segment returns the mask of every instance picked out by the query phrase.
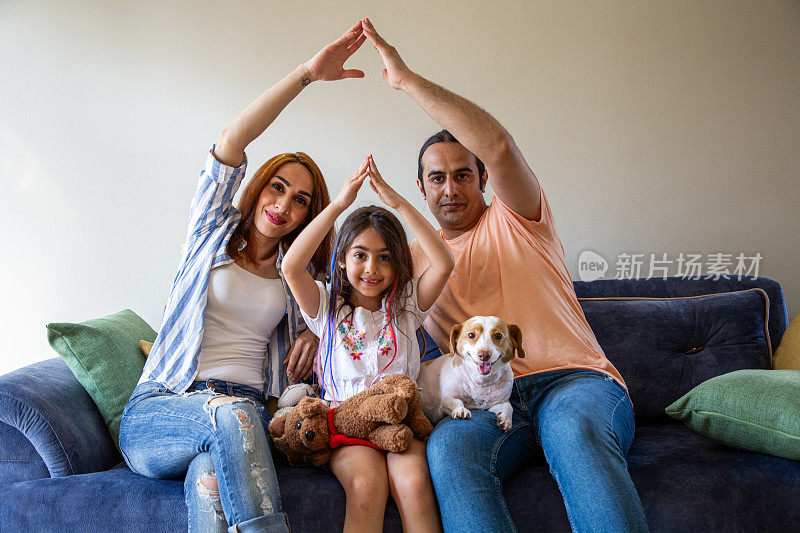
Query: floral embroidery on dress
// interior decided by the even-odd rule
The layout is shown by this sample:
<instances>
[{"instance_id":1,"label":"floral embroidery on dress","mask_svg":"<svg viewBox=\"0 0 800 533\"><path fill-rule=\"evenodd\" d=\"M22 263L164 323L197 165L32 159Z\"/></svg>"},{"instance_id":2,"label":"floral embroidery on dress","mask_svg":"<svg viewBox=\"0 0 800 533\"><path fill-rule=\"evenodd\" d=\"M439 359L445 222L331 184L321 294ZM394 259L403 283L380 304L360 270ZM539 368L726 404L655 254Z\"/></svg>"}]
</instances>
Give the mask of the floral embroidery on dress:
<instances>
[{"instance_id":1,"label":"floral embroidery on dress","mask_svg":"<svg viewBox=\"0 0 800 533\"><path fill-rule=\"evenodd\" d=\"M380 335L378 341L379 345L378 352L381 355L385 355L389 353L392 348L393 342L393 334L389 333L388 323L380 330Z\"/></svg>"},{"instance_id":2,"label":"floral embroidery on dress","mask_svg":"<svg viewBox=\"0 0 800 533\"><path fill-rule=\"evenodd\" d=\"M339 331L342 336L344 345L353 360L360 360L363 354L362 350L366 332L354 329L350 320L344 318L339 326Z\"/></svg>"},{"instance_id":3,"label":"floral embroidery on dress","mask_svg":"<svg viewBox=\"0 0 800 533\"><path fill-rule=\"evenodd\" d=\"M338 329L342 337L342 342L346 350L353 360L360 360L363 355L364 342L366 333L355 328L349 319L343 319L339 325ZM390 352L394 344L394 339L393 330L390 329L390 317L387 312L378 339L378 354L384 356Z\"/></svg>"}]
</instances>

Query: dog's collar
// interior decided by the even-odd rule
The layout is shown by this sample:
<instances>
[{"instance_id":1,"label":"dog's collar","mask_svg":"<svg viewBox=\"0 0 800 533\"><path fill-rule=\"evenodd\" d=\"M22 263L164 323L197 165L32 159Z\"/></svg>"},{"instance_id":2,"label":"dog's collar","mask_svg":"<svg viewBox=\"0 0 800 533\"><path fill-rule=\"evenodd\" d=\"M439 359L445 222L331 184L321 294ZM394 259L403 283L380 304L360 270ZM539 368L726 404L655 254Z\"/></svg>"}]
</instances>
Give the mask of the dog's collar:
<instances>
[{"instance_id":1,"label":"dog's collar","mask_svg":"<svg viewBox=\"0 0 800 533\"><path fill-rule=\"evenodd\" d=\"M327 420L329 432L329 444L330 448L335 449L341 445L360 445L367 446L380 451L385 451L384 449L366 440L362 439L345 436L338 432L334 424L333 419L336 408L335 406L328 411Z\"/></svg>"}]
</instances>

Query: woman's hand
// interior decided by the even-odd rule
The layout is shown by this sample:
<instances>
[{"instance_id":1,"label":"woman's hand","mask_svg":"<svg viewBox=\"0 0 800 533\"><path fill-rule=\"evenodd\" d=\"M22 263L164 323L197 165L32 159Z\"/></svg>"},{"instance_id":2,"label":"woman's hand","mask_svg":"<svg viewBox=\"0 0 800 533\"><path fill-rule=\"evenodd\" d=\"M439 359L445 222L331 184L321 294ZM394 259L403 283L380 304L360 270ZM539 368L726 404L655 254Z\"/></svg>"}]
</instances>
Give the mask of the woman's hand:
<instances>
[{"instance_id":1,"label":"woman's hand","mask_svg":"<svg viewBox=\"0 0 800 533\"><path fill-rule=\"evenodd\" d=\"M318 339L310 330L306 330L298 336L292 344L287 354L285 361L287 373L293 383L307 379L311 374L318 347Z\"/></svg>"},{"instance_id":2,"label":"woman's hand","mask_svg":"<svg viewBox=\"0 0 800 533\"><path fill-rule=\"evenodd\" d=\"M346 180L336 198L330 204L335 205L340 212L345 210L354 202L361 187L364 181L370 174L369 165L370 158L368 155L355 174Z\"/></svg>"},{"instance_id":3,"label":"woman's hand","mask_svg":"<svg viewBox=\"0 0 800 533\"><path fill-rule=\"evenodd\" d=\"M377 194L382 202L388 207L396 210L407 201L399 194L383 179L374 162L372 155L370 154L367 159L369 165L368 170L370 177L370 186Z\"/></svg>"},{"instance_id":4,"label":"woman's hand","mask_svg":"<svg viewBox=\"0 0 800 533\"><path fill-rule=\"evenodd\" d=\"M326 46L304 64L310 81L331 81L349 78L364 78L364 72L357 69L344 70L344 64L347 59L360 48L366 38L362 30L362 21L358 21L355 25L338 39Z\"/></svg>"}]
</instances>

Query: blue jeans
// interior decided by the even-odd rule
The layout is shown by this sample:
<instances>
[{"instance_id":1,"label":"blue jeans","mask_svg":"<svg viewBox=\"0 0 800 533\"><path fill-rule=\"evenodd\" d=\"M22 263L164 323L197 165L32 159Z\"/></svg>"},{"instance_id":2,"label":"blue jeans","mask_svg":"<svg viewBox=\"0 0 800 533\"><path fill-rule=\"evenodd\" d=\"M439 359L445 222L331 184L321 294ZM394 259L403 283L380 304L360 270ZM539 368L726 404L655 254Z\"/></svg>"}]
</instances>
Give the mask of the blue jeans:
<instances>
[{"instance_id":1,"label":"blue jeans","mask_svg":"<svg viewBox=\"0 0 800 533\"><path fill-rule=\"evenodd\" d=\"M147 382L137 386L123 412L120 430L120 447L127 464L134 472L150 477L164 479L186 477L185 486L190 530L205 531L289 531L286 515L282 511L276 476L272 460L269 440L264 430L269 418L261 393L249 387L215 380L194 383L186 393L175 394L159 383ZM199 489L200 475L215 472L219 491L219 497L225 520L216 513L210 493ZM210 400L220 396L234 396L237 400L211 407Z\"/></svg>"},{"instance_id":2,"label":"blue jeans","mask_svg":"<svg viewBox=\"0 0 800 533\"><path fill-rule=\"evenodd\" d=\"M647 531L647 524L640 500L628 473L626 455L634 436L634 418L632 405L624 388L605 374L591 370L569 369L530 375L515 380L511 398L513 409L513 428L506 434L497 426L495 413L473 410L470 420L443 419L436 427L427 445L428 460L441 512L445 531L461 532L468 531L504 532L517 530L503 498L502 483L544 453L551 472L560 489L572 530L578 532L596 531L600 532Z\"/></svg>"}]
</instances>

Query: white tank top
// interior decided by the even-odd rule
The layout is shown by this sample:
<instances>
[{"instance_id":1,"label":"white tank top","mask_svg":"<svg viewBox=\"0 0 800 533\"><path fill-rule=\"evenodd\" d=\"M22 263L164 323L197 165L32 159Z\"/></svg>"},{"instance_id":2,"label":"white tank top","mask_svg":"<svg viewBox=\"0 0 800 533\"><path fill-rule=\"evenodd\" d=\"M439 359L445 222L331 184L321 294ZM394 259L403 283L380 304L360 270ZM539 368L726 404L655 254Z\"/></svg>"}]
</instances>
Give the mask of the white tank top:
<instances>
[{"instance_id":1,"label":"white tank top","mask_svg":"<svg viewBox=\"0 0 800 533\"><path fill-rule=\"evenodd\" d=\"M261 391L264 386L264 370L267 345L271 334L286 312L287 296L280 278L268 279L253 274L233 262L211 270L208 286L203 335L198 364L198 373L195 379L201 381L212 378L249 386Z\"/></svg>"}]
</instances>

